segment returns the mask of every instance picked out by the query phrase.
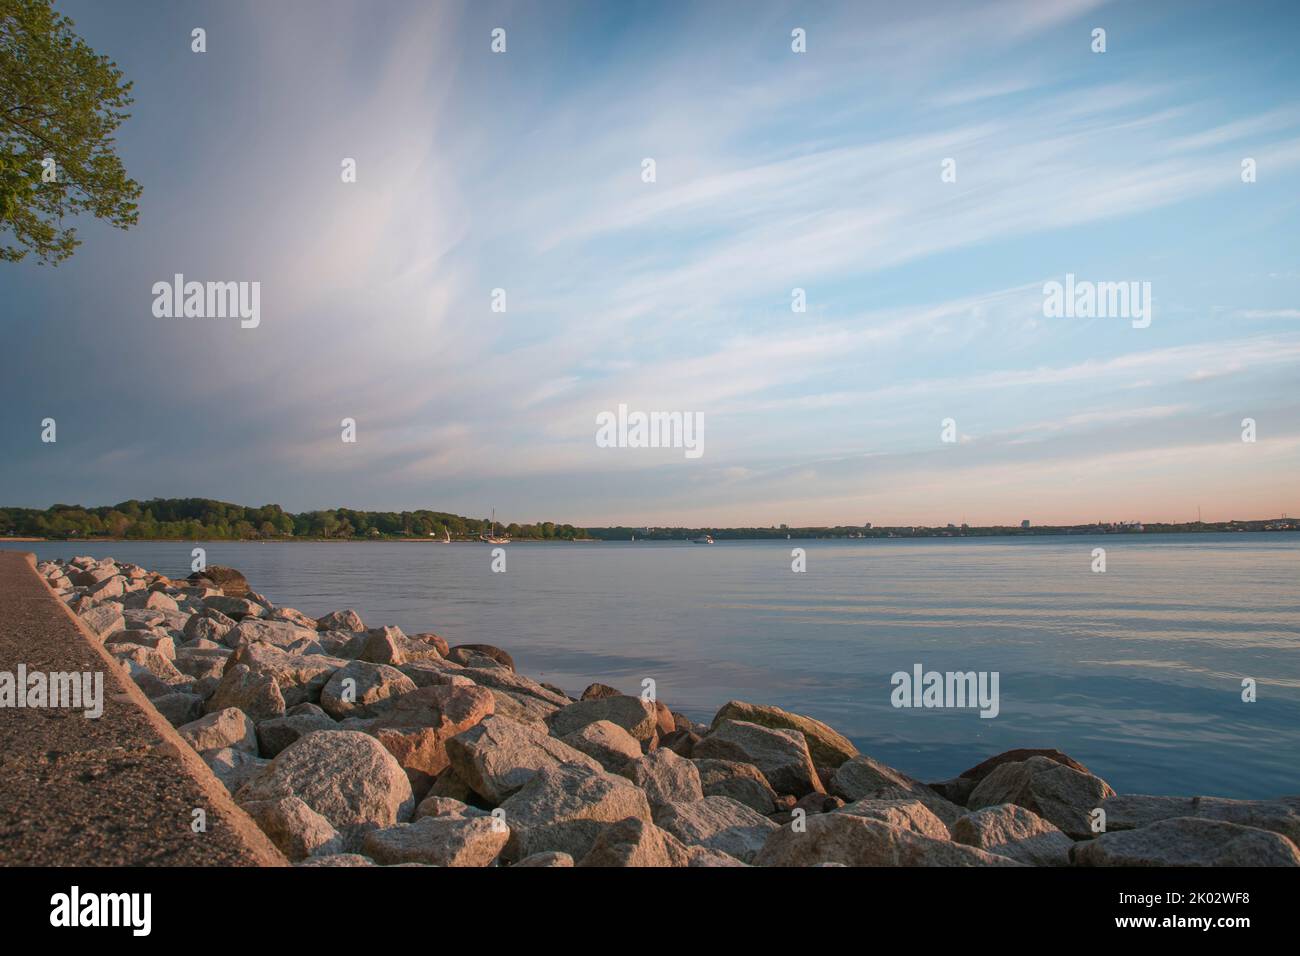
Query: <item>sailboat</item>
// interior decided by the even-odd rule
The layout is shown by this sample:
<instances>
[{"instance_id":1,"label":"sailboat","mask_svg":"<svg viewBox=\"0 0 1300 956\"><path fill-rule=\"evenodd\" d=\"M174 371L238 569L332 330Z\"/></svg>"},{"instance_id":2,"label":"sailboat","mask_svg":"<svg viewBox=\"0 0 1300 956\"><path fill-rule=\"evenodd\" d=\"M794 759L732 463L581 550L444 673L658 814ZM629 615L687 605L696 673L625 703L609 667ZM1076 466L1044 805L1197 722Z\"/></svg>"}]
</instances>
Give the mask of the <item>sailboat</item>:
<instances>
[{"instance_id":1,"label":"sailboat","mask_svg":"<svg viewBox=\"0 0 1300 956\"><path fill-rule=\"evenodd\" d=\"M447 525L444 524L444 532L443 543L451 543L451 539Z\"/></svg>"},{"instance_id":2,"label":"sailboat","mask_svg":"<svg viewBox=\"0 0 1300 956\"><path fill-rule=\"evenodd\" d=\"M483 533L480 537L483 542L493 544L502 544L509 543L511 539L508 535L498 536L496 532L495 510L493 508L492 517L491 533Z\"/></svg>"}]
</instances>

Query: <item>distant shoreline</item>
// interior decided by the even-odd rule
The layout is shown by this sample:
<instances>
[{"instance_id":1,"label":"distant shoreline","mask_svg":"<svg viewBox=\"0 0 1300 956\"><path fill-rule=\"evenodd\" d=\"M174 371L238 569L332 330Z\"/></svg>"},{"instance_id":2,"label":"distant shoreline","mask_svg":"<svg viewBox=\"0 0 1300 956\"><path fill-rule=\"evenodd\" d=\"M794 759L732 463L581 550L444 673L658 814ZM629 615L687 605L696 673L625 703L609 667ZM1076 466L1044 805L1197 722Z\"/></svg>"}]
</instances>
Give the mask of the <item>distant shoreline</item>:
<instances>
[{"instance_id":1,"label":"distant shoreline","mask_svg":"<svg viewBox=\"0 0 1300 956\"><path fill-rule=\"evenodd\" d=\"M758 534L742 529L737 533L729 533L727 529L718 529L711 532L717 542L736 541L902 540L944 538L1060 537L1114 535L1142 536L1187 534L1294 533L1300 530L1300 522L1290 527L1190 527L1182 526L1147 528L1143 530L1085 527L999 530L970 528L956 531L949 529L879 529L863 534L790 532ZM439 538L421 538L398 536L331 538L298 537L224 538L205 536L192 538L154 537L74 537L64 538L17 536L0 536L0 541L20 543L103 543L215 541L237 543L280 544L311 543L387 543L479 545L490 543L475 539L443 540ZM584 538L562 539L521 538L495 544L576 544L629 543L632 538L610 535ZM703 532L639 535L634 539L638 542L689 542Z\"/></svg>"}]
</instances>

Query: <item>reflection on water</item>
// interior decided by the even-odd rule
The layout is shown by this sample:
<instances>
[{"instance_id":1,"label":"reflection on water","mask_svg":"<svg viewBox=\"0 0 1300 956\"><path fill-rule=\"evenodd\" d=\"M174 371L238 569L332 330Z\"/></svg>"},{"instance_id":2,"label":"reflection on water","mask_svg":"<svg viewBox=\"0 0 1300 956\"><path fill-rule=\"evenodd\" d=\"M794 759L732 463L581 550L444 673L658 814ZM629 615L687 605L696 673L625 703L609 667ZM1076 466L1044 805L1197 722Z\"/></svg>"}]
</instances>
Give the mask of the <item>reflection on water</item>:
<instances>
[{"instance_id":1,"label":"reflection on water","mask_svg":"<svg viewBox=\"0 0 1300 956\"><path fill-rule=\"evenodd\" d=\"M315 615L351 605L370 623L436 631L452 641L497 643L512 652L521 671L577 693L594 680L636 691L643 677L655 678L661 699L696 719L705 720L728 698L770 703L821 718L847 735L865 752L928 780L949 777L997 751L1020 746L1059 746L1126 792L1263 796L1300 792L1300 537L1245 534L882 541L720 543L710 548L681 544L517 544L508 548L508 573L491 573L487 547L417 543L206 543L209 562L237 567L269 598ZM999 671L1001 700L997 719L980 719L975 711L896 710L889 705L890 674L919 662L928 670ZM191 543L110 542L95 544L10 544L44 556L110 555L178 576L188 572ZM807 574L791 573L791 544L807 549ZM1090 551L1106 547L1108 573L1092 574ZM1243 677L1258 681L1259 702L1240 702Z\"/></svg>"}]
</instances>

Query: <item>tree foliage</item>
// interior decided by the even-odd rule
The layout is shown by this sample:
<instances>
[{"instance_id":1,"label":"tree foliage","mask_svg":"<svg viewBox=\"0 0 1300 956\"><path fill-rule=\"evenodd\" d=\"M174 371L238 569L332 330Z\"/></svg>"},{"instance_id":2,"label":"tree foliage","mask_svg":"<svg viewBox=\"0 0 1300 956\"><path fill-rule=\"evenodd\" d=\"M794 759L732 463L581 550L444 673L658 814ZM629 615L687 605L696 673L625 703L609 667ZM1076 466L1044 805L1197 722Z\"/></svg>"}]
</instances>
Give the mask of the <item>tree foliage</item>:
<instances>
[{"instance_id":1,"label":"tree foliage","mask_svg":"<svg viewBox=\"0 0 1300 956\"><path fill-rule=\"evenodd\" d=\"M89 508L58 503L47 509L0 508L0 534L62 538L114 537L180 539L276 539L297 538L320 539L418 538L441 537L445 526L454 538L473 538L490 530L491 521L426 510L395 512L368 512L342 508L291 514L274 504L250 507L201 498L132 500L109 506ZM570 525L544 522L533 524L511 524L508 529L514 539L567 540L586 537L585 530Z\"/></svg>"},{"instance_id":2,"label":"tree foliage","mask_svg":"<svg viewBox=\"0 0 1300 956\"><path fill-rule=\"evenodd\" d=\"M87 213L125 230L137 222L140 185L128 177L115 149L114 133L129 115L131 85L112 61L96 53L73 32L73 22L52 9L50 0L0 0L0 260L17 261L34 252L42 263L56 264L70 257L79 243L74 226L64 226L65 219ZM53 181L45 181L42 162L53 159Z\"/></svg>"}]
</instances>

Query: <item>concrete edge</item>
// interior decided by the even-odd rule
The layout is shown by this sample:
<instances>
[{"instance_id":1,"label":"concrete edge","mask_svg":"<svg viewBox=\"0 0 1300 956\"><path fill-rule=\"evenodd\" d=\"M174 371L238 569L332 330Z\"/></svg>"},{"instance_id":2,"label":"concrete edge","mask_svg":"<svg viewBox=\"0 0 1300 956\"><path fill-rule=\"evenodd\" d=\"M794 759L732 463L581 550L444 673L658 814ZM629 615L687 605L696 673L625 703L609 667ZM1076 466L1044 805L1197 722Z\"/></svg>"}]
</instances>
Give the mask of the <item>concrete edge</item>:
<instances>
[{"instance_id":1,"label":"concrete edge","mask_svg":"<svg viewBox=\"0 0 1300 956\"><path fill-rule=\"evenodd\" d=\"M200 788L212 807L254 854L263 858L262 866L291 866L290 862L271 841L254 821L235 801L227 789L197 753L180 737L170 722L159 713L135 682L124 675L121 665L106 650L36 569L36 555L31 552L23 552L25 560L52 600L73 623L81 637L105 663L105 672L112 675L125 695L163 740L156 749L159 753L176 758L184 771Z\"/></svg>"}]
</instances>

